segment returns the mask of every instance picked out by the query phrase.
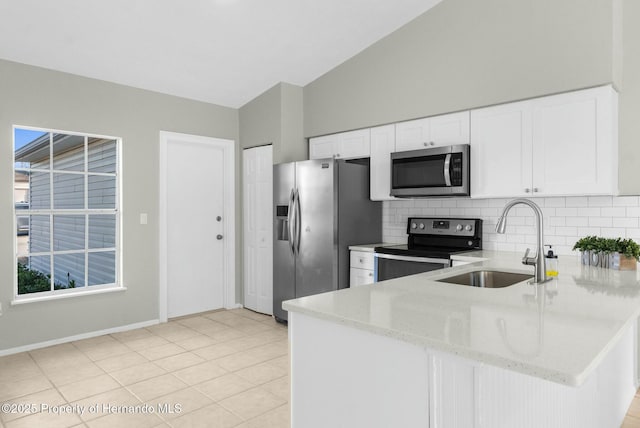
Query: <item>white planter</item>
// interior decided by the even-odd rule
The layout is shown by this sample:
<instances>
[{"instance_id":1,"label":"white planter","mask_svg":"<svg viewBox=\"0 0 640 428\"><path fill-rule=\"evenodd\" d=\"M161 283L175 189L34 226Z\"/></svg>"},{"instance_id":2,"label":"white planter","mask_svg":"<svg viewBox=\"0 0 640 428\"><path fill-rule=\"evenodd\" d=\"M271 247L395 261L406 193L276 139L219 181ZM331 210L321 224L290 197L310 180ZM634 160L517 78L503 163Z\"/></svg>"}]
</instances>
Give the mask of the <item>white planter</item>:
<instances>
[{"instance_id":1,"label":"white planter","mask_svg":"<svg viewBox=\"0 0 640 428\"><path fill-rule=\"evenodd\" d=\"M612 269L619 270L637 270L637 261L633 257L629 257L616 252L616 253L609 254L608 261L609 265L608 267Z\"/></svg>"}]
</instances>

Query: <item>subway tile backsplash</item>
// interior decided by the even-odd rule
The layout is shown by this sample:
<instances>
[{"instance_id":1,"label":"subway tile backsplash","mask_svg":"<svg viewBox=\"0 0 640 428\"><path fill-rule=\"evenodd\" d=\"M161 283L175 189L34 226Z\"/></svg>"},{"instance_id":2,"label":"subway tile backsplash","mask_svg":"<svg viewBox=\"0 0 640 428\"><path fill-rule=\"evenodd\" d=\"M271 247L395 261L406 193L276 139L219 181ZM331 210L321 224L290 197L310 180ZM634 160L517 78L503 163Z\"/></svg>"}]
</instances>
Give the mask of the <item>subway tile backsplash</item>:
<instances>
[{"instance_id":1,"label":"subway tile backsplash","mask_svg":"<svg viewBox=\"0 0 640 428\"><path fill-rule=\"evenodd\" d=\"M504 205L513 198L499 199L471 199L450 198L446 199L420 199L387 201L383 202L383 241L390 243L406 243L407 218L412 216L437 217L466 217L483 219L483 247L490 250L509 251L523 251L528 247L534 249L536 242L534 213L530 208L523 205L516 206L510 211L506 233L502 235L495 233L495 225ZM543 210L545 244L551 244L557 253L563 255L577 254L571 248L579 238L589 235L597 235L605 237L614 237L631 238L640 243L640 196L623 196L617 197L603 196L583 197L569 197L530 198Z\"/></svg>"}]
</instances>

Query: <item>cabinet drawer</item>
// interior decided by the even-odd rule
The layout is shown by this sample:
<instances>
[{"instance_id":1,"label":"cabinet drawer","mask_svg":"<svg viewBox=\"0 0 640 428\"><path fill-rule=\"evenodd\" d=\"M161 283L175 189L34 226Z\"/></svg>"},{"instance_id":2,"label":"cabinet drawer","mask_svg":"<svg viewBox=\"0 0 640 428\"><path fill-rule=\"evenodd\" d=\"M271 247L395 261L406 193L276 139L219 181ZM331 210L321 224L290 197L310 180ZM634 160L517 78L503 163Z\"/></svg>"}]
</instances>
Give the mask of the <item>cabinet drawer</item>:
<instances>
[{"instance_id":1,"label":"cabinet drawer","mask_svg":"<svg viewBox=\"0 0 640 428\"><path fill-rule=\"evenodd\" d=\"M373 270L374 268L374 254L371 252L351 251L350 260L350 267L353 268Z\"/></svg>"},{"instance_id":2,"label":"cabinet drawer","mask_svg":"<svg viewBox=\"0 0 640 428\"><path fill-rule=\"evenodd\" d=\"M363 285L374 284L374 271L372 270L366 269L350 268L350 287L355 287Z\"/></svg>"}]
</instances>

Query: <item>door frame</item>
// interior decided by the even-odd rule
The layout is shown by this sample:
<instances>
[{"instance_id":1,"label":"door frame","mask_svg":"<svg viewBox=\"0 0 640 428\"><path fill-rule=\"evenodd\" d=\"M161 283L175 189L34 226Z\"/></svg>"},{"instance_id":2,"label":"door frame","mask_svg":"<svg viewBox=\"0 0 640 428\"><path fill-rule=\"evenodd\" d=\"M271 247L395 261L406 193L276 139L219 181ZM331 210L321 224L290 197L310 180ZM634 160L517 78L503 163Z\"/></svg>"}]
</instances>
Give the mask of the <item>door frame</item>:
<instances>
[{"instance_id":1,"label":"door frame","mask_svg":"<svg viewBox=\"0 0 640 428\"><path fill-rule=\"evenodd\" d=\"M223 232L223 251L224 255L223 268L223 306L228 309L237 307L236 301L235 272L235 241L236 237L235 228L235 141L232 140L164 131L160 131L159 136L160 145L159 156L159 322L166 322L168 318L168 293L167 270L167 258L168 254L167 241L167 151L169 141L175 139L187 140L191 143L211 145L221 148L223 152L224 171L223 176L224 219Z\"/></svg>"}]
</instances>

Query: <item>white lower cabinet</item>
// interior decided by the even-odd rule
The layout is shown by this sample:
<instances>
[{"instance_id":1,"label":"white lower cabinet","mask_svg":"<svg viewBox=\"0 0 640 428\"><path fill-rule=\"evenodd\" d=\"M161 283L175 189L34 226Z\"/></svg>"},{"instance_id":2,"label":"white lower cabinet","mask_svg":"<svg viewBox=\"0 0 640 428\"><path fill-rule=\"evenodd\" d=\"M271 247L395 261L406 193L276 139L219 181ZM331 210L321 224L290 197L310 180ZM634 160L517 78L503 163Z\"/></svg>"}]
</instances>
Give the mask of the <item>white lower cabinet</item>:
<instances>
[{"instance_id":1,"label":"white lower cabinet","mask_svg":"<svg viewBox=\"0 0 640 428\"><path fill-rule=\"evenodd\" d=\"M494 197L582 195L617 195L618 174L617 93L611 86L599 87L473 110L471 114L471 197Z\"/></svg>"},{"instance_id":2,"label":"white lower cabinet","mask_svg":"<svg viewBox=\"0 0 640 428\"><path fill-rule=\"evenodd\" d=\"M374 283L374 271L372 270L350 268L350 287L353 287L370 284Z\"/></svg>"},{"instance_id":3,"label":"white lower cabinet","mask_svg":"<svg viewBox=\"0 0 640 428\"><path fill-rule=\"evenodd\" d=\"M350 287L354 287L374 283L374 256L372 252L358 251L351 251L350 256L350 278L349 283Z\"/></svg>"},{"instance_id":4,"label":"white lower cabinet","mask_svg":"<svg viewBox=\"0 0 640 428\"><path fill-rule=\"evenodd\" d=\"M308 428L347 427L385 428L392 427L469 428L586 428L619 427L635 393L635 370L634 351L636 330L632 327L626 329L617 344L605 355L597 368L578 386L569 386L432 349L297 312L289 312L289 333L291 368L291 426ZM502 346L514 346L513 353L529 353L532 349L522 347L516 336L504 336Z\"/></svg>"}]
</instances>

